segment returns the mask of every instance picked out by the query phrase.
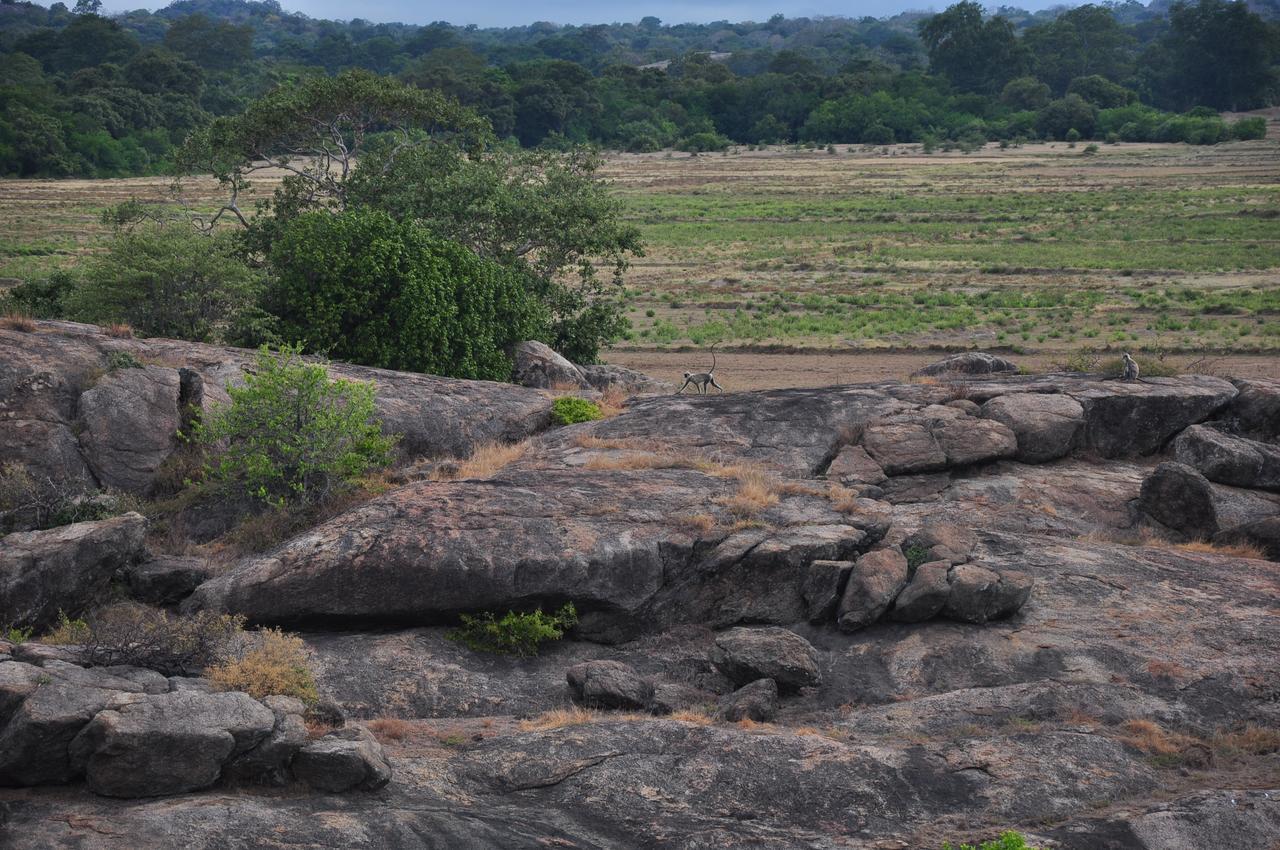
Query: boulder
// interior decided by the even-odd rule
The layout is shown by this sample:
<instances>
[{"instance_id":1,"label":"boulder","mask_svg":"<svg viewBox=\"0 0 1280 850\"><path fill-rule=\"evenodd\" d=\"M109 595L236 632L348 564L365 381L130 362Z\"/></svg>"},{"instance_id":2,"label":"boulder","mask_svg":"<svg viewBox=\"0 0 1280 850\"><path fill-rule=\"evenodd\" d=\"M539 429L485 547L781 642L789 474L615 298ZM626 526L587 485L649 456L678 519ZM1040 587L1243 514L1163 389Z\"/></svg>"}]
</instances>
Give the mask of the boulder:
<instances>
[{"instance_id":1,"label":"boulder","mask_svg":"<svg viewBox=\"0 0 1280 850\"><path fill-rule=\"evenodd\" d=\"M79 400L80 443L90 466L103 487L144 496L149 495L156 472L178 445L176 436L181 424L180 397L181 381L177 369L149 365L142 368L118 368L108 372L94 386L83 393Z\"/></svg>"},{"instance_id":2,"label":"boulder","mask_svg":"<svg viewBox=\"0 0 1280 850\"><path fill-rule=\"evenodd\" d=\"M689 685L667 682L657 682L654 686L654 690L648 709L655 714L664 715L685 710L692 710L715 702L715 696L708 692Z\"/></svg>"},{"instance_id":3,"label":"boulder","mask_svg":"<svg viewBox=\"0 0 1280 850\"><path fill-rule=\"evenodd\" d=\"M152 558L129 567L124 572L124 578L130 594L136 600L158 605L176 604L191 594L199 585L213 576L214 572L204 557L167 555Z\"/></svg>"},{"instance_id":4,"label":"boulder","mask_svg":"<svg viewBox=\"0 0 1280 850\"><path fill-rule=\"evenodd\" d=\"M193 690L145 696L99 712L69 746L73 763L83 767L89 789L105 796L133 798L179 794L208 787L219 779L225 762L252 749L273 732L277 721L272 710L242 692L205 694Z\"/></svg>"},{"instance_id":5,"label":"boulder","mask_svg":"<svg viewBox=\"0 0 1280 850\"><path fill-rule=\"evenodd\" d=\"M1280 561L1280 516L1273 516L1233 527L1218 533L1213 538L1214 544L1229 545L1244 545L1257 548L1268 560Z\"/></svg>"},{"instance_id":6,"label":"boulder","mask_svg":"<svg viewBox=\"0 0 1280 850\"><path fill-rule=\"evenodd\" d=\"M1086 409L1085 444L1107 458L1150 454L1161 450L1169 439L1191 425L1205 420L1229 404L1238 395L1236 390L1228 381L1208 376L1195 375L1176 378L1150 378L1138 383L1116 381L1100 382L1070 393Z\"/></svg>"},{"instance_id":7,"label":"boulder","mask_svg":"<svg viewBox=\"0 0 1280 850\"><path fill-rule=\"evenodd\" d=\"M275 719L272 731L256 746L231 760L223 769L223 778L231 782L253 785L284 786L291 777L290 767L295 756L309 738L304 717L306 707L299 699L273 694L263 699L262 703L272 711Z\"/></svg>"},{"instance_id":8,"label":"boulder","mask_svg":"<svg viewBox=\"0 0 1280 850\"><path fill-rule=\"evenodd\" d=\"M129 513L112 519L72 524L44 531L13 533L0 538L0 623L31 626L42 629L53 624L61 611L73 617L105 595L115 571L138 560L143 556L146 521L139 513Z\"/></svg>"},{"instance_id":9,"label":"boulder","mask_svg":"<svg viewBox=\"0 0 1280 850\"><path fill-rule=\"evenodd\" d=\"M569 668L566 677L578 701L588 706L615 709L642 709L649 705L654 691L652 683L642 677L630 665L608 660L596 660L581 663Z\"/></svg>"},{"instance_id":10,"label":"boulder","mask_svg":"<svg viewBox=\"0 0 1280 850\"><path fill-rule=\"evenodd\" d=\"M850 574L839 609L837 623L841 631L852 632L870 625L878 620L889 608L899 593L907 584L909 576L907 559L896 549L882 549L865 554L859 558Z\"/></svg>"},{"instance_id":11,"label":"boulder","mask_svg":"<svg viewBox=\"0 0 1280 850\"><path fill-rule=\"evenodd\" d=\"M1 731L23 702L41 683L42 679L48 679L47 675L34 665L10 660L0 661L0 729Z\"/></svg>"},{"instance_id":12,"label":"boulder","mask_svg":"<svg viewBox=\"0 0 1280 850\"><path fill-rule=\"evenodd\" d=\"M594 390L602 392L617 390L629 395L660 393L672 392L675 388L671 383L655 379L641 372L623 366L609 364L577 365L578 370Z\"/></svg>"},{"instance_id":13,"label":"boulder","mask_svg":"<svg viewBox=\"0 0 1280 850\"><path fill-rule=\"evenodd\" d=\"M391 768L380 745L369 730L361 726L352 726L336 730L302 747L293 761L293 772L297 779L320 791L339 792L355 789L373 791L384 787L391 780Z\"/></svg>"},{"instance_id":14,"label":"boulder","mask_svg":"<svg viewBox=\"0 0 1280 850\"><path fill-rule=\"evenodd\" d=\"M1012 430L1017 440L1017 459L1029 463L1042 463L1067 455L1080 444L1085 422L1084 409L1080 403L1068 395L1032 393L1015 393L996 397L986 402L982 409L982 416L1002 423Z\"/></svg>"},{"instance_id":15,"label":"boulder","mask_svg":"<svg viewBox=\"0 0 1280 850\"><path fill-rule=\"evenodd\" d=\"M717 635L711 661L729 680L739 686L761 679L772 679L782 691L793 691L820 684L821 676L817 662L817 652L809 642L790 630L774 627L759 628L735 628Z\"/></svg>"},{"instance_id":16,"label":"boulder","mask_svg":"<svg viewBox=\"0 0 1280 850\"><path fill-rule=\"evenodd\" d=\"M581 611L578 635L611 643L678 623L704 623L714 628L743 622L794 623L808 615L803 589L808 564L815 559L849 559L886 532L887 519L874 503L854 503L845 510L821 491L780 492L777 504L761 507L754 517L759 526L730 531L739 518L725 505L740 490L736 478L683 468L574 469L558 467L561 449L546 456L533 453L487 480L412 483L377 497L202 585L183 606L229 610L259 622L440 620L466 611L516 609L532 599L572 599Z\"/></svg>"},{"instance_id":17,"label":"boulder","mask_svg":"<svg viewBox=\"0 0 1280 850\"><path fill-rule=\"evenodd\" d=\"M871 457L862 445L846 445L841 447L826 472L827 479L836 480L845 485L864 484L877 485L885 481L887 477L882 467Z\"/></svg>"},{"instance_id":18,"label":"boulder","mask_svg":"<svg viewBox=\"0 0 1280 850\"><path fill-rule=\"evenodd\" d=\"M919 566L906 586L897 597L888 615L890 619L900 622L920 622L931 618L939 614L949 599L950 589L948 577L951 566L950 560L928 562Z\"/></svg>"},{"instance_id":19,"label":"boulder","mask_svg":"<svg viewBox=\"0 0 1280 850\"><path fill-rule=\"evenodd\" d=\"M1262 441L1273 442L1280 440L1280 379L1268 378L1253 378L1233 381L1238 390L1238 394L1225 411L1223 417L1237 433Z\"/></svg>"},{"instance_id":20,"label":"boulder","mask_svg":"<svg viewBox=\"0 0 1280 850\"><path fill-rule=\"evenodd\" d=\"M1201 473L1186 464L1174 462L1163 462L1142 483L1138 504L1140 511L1166 526L1194 538L1208 538L1219 530L1213 491L1209 482Z\"/></svg>"},{"instance_id":21,"label":"boulder","mask_svg":"<svg viewBox=\"0 0 1280 850\"><path fill-rule=\"evenodd\" d=\"M593 388L578 367L543 343L535 341L526 341L515 344L513 351L513 381L521 386L543 389L588 389Z\"/></svg>"},{"instance_id":22,"label":"boulder","mask_svg":"<svg viewBox=\"0 0 1280 850\"><path fill-rule=\"evenodd\" d=\"M923 414L935 417L929 422L946 457L948 467L957 467L989 462L1014 456L1018 447L1016 436L1005 424L994 420L975 418L963 410L953 407L933 405L924 409Z\"/></svg>"},{"instance_id":23,"label":"boulder","mask_svg":"<svg viewBox=\"0 0 1280 850\"><path fill-rule=\"evenodd\" d=\"M911 374L915 376L980 375L1003 374L1017 374L1020 368L1013 362L1003 357L984 352L965 352L949 356L926 366Z\"/></svg>"},{"instance_id":24,"label":"boulder","mask_svg":"<svg viewBox=\"0 0 1280 850\"><path fill-rule=\"evenodd\" d=\"M803 593L808 607L808 621L815 624L831 620L835 615L849 574L853 567L853 561L814 560L808 567Z\"/></svg>"},{"instance_id":25,"label":"boulder","mask_svg":"<svg viewBox=\"0 0 1280 850\"><path fill-rule=\"evenodd\" d=\"M83 767L74 763L69 750L72 741L102 709L120 699L141 699L142 695L55 681L42 670L36 681L39 686L22 702L0 734L0 786L28 786L67 783L83 773Z\"/></svg>"},{"instance_id":26,"label":"boulder","mask_svg":"<svg viewBox=\"0 0 1280 850\"><path fill-rule=\"evenodd\" d=\"M937 471L947 468L947 456L934 434L922 421L886 421L870 425L863 431L862 444L869 456L889 475Z\"/></svg>"},{"instance_id":27,"label":"boulder","mask_svg":"<svg viewBox=\"0 0 1280 850\"><path fill-rule=\"evenodd\" d=\"M1280 492L1280 447L1242 437L1231 436L1209 426L1193 425L1182 432L1173 442L1172 446L1176 460L1196 469L1211 481L1234 486Z\"/></svg>"},{"instance_id":28,"label":"boulder","mask_svg":"<svg viewBox=\"0 0 1280 850\"><path fill-rule=\"evenodd\" d=\"M922 521L920 528L910 534L903 540L902 547L904 551L911 549L927 552L929 560L948 560L953 564L967 562L977 544L979 538L973 529L960 524L933 517L929 517Z\"/></svg>"},{"instance_id":29,"label":"boulder","mask_svg":"<svg viewBox=\"0 0 1280 850\"><path fill-rule=\"evenodd\" d=\"M779 698L779 691L777 683L768 677L754 681L723 697L719 702L717 715L720 719L731 722L736 722L747 719L758 722L771 722L777 714Z\"/></svg>"},{"instance_id":30,"label":"boulder","mask_svg":"<svg viewBox=\"0 0 1280 850\"><path fill-rule=\"evenodd\" d=\"M974 564L964 564L950 568L950 591L942 612L944 616L965 622L981 624L993 619L1003 618L1016 613L1029 598L1032 587L1032 578L1023 572L1008 570L999 572Z\"/></svg>"}]
</instances>

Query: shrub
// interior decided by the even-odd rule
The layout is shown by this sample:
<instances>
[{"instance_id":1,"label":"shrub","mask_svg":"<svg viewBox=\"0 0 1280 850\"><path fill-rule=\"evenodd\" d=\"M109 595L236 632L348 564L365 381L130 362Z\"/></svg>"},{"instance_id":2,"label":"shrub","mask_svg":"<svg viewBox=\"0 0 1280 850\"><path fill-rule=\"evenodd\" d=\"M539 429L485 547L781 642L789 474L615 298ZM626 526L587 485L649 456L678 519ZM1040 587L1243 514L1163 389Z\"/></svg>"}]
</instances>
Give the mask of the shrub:
<instances>
[{"instance_id":1,"label":"shrub","mask_svg":"<svg viewBox=\"0 0 1280 850\"><path fill-rule=\"evenodd\" d=\"M297 349L285 347L275 356L264 346L243 386L227 388L232 402L215 410L205 421L194 423L194 440L212 451L225 444L205 471L222 484L241 486L251 498L278 507L288 504L312 505L352 485L367 471L389 465L394 439L383 435L375 418L374 385L346 380L330 380L323 364L303 362Z\"/></svg>"},{"instance_id":2,"label":"shrub","mask_svg":"<svg viewBox=\"0 0 1280 850\"><path fill-rule=\"evenodd\" d=\"M577 623L577 613L572 603L567 603L553 614L547 615L539 609L531 613L518 613L510 611L500 619L490 612L474 615L460 615L462 626L448 633L449 638L473 650L526 657L537 655L541 643L562 638L565 631Z\"/></svg>"},{"instance_id":3,"label":"shrub","mask_svg":"<svg viewBox=\"0 0 1280 850\"><path fill-rule=\"evenodd\" d=\"M106 358L108 371L114 371L122 369L135 368L143 368L143 364L131 353L127 351L111 351Z\"/></svg>"},{"instance_id":4,"label":"shrub","mask_svg":"<svg viewBox=\"0 0 1280 850\"><path fill-rule=\"evenodd\" d=\"M909 569L913 571L928 560L929 554L929 550L923 546L919 545L912 545L903 550L903 554L907 561Z\"/></svg>"},{"instance_id":5,"label":"shrub","mask_svg":"<svg viewBox=\"0 0 1280 850\"><path fill-rule=\"evenodd\" d=\"M996 840L984 842L980 845L963 844L958 847L954 847L950 843L944 844L944 850L1038 850L1026 843L1026 838L1017 832L1007 831Z\"/></svg>"},{"instance_id":6,"label":"shrub","mask_svg":"<svg viewBox=\"0 0 1280 850\"><path fill-rule=\"evenodd\" d=\"M10 625L3 631L3 638L13 645L21 645L31 638L34 630L30 627L22 628Z\"/></svg>"},{"instance_id":7,"label":"shrub","mask_svg":"<svg viewBox=\"0 0 1280 850\"><path fill-rule=\"evenodd\" d=\"M1266 119L1259 116L1254 116L1240 119L1230 124L1229 131L1232 138L1238 140L1254 140L1266 138Z\"/></svg>"},{"instance_id":8,"label":"shrub","mask_svg":"<svg viewBox=\"0 0 1280 850\"><path fill-rule=\"evenodd\" d=\"M80 645L84 662L92 666L133 665L155 670L168 675L178 675L208 667L226 657L242 630L243 617L203 611L181 616L171 615L162 610L135 603L117 603L95 610L82 621L65 621L44 642L72 643Z\"/></svg>"},{"instance_id":9,"label":"shrub","mask_svg":"<svg viewBox=\"0 0 1280 850\"><path fill-rule=\"evenodd\" d=\"M28 314L17 312L10 312L0 317L0 328L26 333L30 333L36 330L36 322Z\"/></svg>"},{"instance_id":10,"label":"shrub","mask_svg":"<svg viewBox=\"0 0 1280 850\"><path fill-rule=\"evenodd\" d=\"M545 334L544 310L527 291L522 274L477 256L459 244L438 239L416 222L397 222L384 212L360 209L339 214L309 213L290 221L270 251L270 262L278 277L266 303L279 320L281 337L339 360L379 367L474 379L509 380L513 364L503 350L516 342Z\"/></svg>"},{"instance_id":11,"label":"shrub","mask_svg":"<svg viewBox=\"0 0 1280 850\"><path fill-rule=\"evenodd\" d=\"M239 257L234 234L203 235L187 225L151 225L116 235L106 252L89 260L79 286L65 296L67 311L74 318L99 324L126 323L144 335L203 341L238 338L239 328L259 314L257 304L264 280L261 273L248 267Z\"/></svg>"},{"instance_id":12,"label":"shrub","mask_svg":"<svg viewBox=\"0 0 1280 850\"><path fill-rule=\"evenodd\" d=\"M296 697L309 706L315 705L319 700L316 684L310 667L306 645L300 637L285 633L278 629L264 629L259 633L257 645L244 651L236 658L223 661L210 669L207 675L219 688L229 691L242 691L257 699L272 695L282 695Z\"/></svg>"},{"instance_id":13,"label":"shrub","mask_svg":"<svg viewBox=\"0 0 1280 850\"><path fill-rule=\"evenodd\" d=\"M0 532L27 529L46 529L78 522L105 519L138 509L139 504L133 497L112 493L95 493L75 483L33 473L21 464L11 462L0 464Z\"/></svg>"},{"instance_id":14,"label":"shrub","mask_svg":"<svg viewBox=\"0 0 1280 850\"><path fill-rule=\"evenodd\" d=\"M1089 156L1097 154L1099 150L1099 146L1097 144L1091 143L1084 148L1081 155L1085 155Z\"/></svg>"},{"instance_id":15,"label":"shrub","mask_svg":"<svg viewBox=\"0 0 1280 850\"><path fill-rule=\"evenodd\" d=\"M589 400L573 396L565 396L554 400L552 407L552 418L555 423L561 425L568 425L601 419L603 415L599 405Z\"/></svg>"},{"instance_id":16,"label":"shrub","mask_svg":"<svg viewBox=\"0 0 1280 850\"><path fill-rule=\"evenodd\" d=\"M44 319L54 319L65 315L65 303L68 296L75 288L75 278L67 271L58 271L51 274L48 278L28 281L17 285L8 290L0 301L11 310L22 314Z\"/></svg>"}]
</instances>

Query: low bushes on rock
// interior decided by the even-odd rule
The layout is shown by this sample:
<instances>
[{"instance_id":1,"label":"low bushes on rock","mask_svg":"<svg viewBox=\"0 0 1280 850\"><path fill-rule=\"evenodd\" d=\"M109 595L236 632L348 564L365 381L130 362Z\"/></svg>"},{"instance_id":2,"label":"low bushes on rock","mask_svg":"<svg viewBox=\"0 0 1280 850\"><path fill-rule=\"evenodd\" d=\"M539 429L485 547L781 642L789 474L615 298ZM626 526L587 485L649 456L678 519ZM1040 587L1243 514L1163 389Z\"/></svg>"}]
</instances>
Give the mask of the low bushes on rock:
<instances>
[{"instance_id":1,"label":"low bushes on rock","mask_svg":"<svg viewBox=\"0 0 1280 850\"><path fill-rule=\"evenodd\" d=\"M347 487L368 471L390 464L393 439L382 434L374 414L374 385L345 380L330 380L324 365L302 361L298 349L285 347L277 356L263 348L243 386L227 387L232 401L195 426L195 440L218 454L207 469L213 479L242 488L250 498L278 507L288 504L312 505Z\"/></svg>"},{"instance_id":2,"label":"low bushes on rock","mask_svg":"<svg viewBox=\"0 0 1280 850\"><path fill-rule=\"evenodd\" d=\"M577 613L572 603L567 603L553 614L546 614L539 609L531 613L518 613L510 611L500 619L490 612L474 615L461 614L461 627L448 633L449 638L474 650L527 657L537 655L541 643L562 638L565 631L577 623Z\"/></svg>"},{"instance_id":3,"label":"low bushes on rock","mask_svg":"<svg viewBox=\"0 0 1280 850\"><path fill-rule=\"evenodd\" d=\"M238 658L224 661L208 670L208 677L220 688L230 691L243 691L258 699L273 695L293 696L309 706L315 705L319 698L313 674L309 666L307 649L301 638L285 633L278 629L264 629L257 644L241 653Z\"/></svg>"},{"instance_id":4,"label":"low bushes on rock","mask_svg":"<svg viewBox=\"0 0 1280 850\"><path fill-rule=\"evenodd\" d=\"M171 675L202 669L224 658L241 632L244 620L241 616L202 611L176 617L158 609L133 603L116 603L96 610L80 621L62 620L58 629L45 641L78 645L84 662L93 666L129 665L147 668Z\"/></svg>"},{"instance_id":5,"label":"low bushes on rock","mask_svg":"<svg viewBox=\"0 0 1280 850\"><path fill-rule=\"evenodd\" d=\"M552 420L559 425L569 425L601 419L603 415L599 405L589 400L573 396L565 396L554 400L552 407Z\"/></svg>"}]
</instances>

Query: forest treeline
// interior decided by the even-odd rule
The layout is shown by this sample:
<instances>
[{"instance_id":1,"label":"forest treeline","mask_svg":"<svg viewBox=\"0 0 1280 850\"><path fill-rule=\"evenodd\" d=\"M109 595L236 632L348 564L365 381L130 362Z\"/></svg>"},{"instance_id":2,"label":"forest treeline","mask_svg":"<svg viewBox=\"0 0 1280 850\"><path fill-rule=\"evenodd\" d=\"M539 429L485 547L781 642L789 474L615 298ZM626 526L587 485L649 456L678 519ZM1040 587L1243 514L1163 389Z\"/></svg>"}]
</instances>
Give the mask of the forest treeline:
<instances>
[{"instance_id":1,"label":"forest treeline","mask_svg":"<svg viewBox=\"0 0 1280 850\"><path fill-rule=\"evenodd\" d=\"M1204 0L1144 6L1134 0L1033 14L1008 7L987 15L977 3L961 2L936 15L912 13L884 19L774 17L765 22L666 25L651 16L632 24L565 27L542 23L504 29L324 21L286 12L273 0L181 0L161 10L102 17L99 0L80 0L74 8L0 1L0 175L115 176L166 172L185 138L218 116L235 115L279 85L359 67L446 94L488 119L496 136L530 147L564 148L584 143L637 152L674 148L715 151L732 143L975 144L990 140L1079 139L1211 143L1263 135L1262 119L1225 123L1218 114L1271 105L1280 97L1280 30L1274 5Z\"/></svg>"}]
</instances>

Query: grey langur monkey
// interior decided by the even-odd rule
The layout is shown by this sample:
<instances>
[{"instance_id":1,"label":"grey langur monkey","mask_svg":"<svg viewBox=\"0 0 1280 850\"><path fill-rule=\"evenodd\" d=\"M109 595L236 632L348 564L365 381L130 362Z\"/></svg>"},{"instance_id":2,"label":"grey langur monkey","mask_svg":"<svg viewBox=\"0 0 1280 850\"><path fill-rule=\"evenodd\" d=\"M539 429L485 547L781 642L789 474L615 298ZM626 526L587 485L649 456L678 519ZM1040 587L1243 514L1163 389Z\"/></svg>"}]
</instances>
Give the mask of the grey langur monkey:
<instances>
[{"instance_id":1,"label":"grey langur monkey","mask_svg":"<svg viewBox=\"0 0 1280 850\"><path fill-rule=\"evenodd\" d=\"M708 392L708 386L713 386L723 393L723 387L717 383L714 377L714 373L716 366L716 355L713 347L713 362L711 368L706 372L693 373L689 372L683 372L684 382L676 394L680 393L691 384L704 395Z\"/></svg>"},{"instance_id":2,"label":"grey langur monkey","mask_svg":"<svg viewBox=\"0 0 1280 850\"><path fill-rule=\"evenodd\" d=\"M1122 357L1123 365L1121 379L1127 381L1138 381L1140 372L1137 362L1132 358L1128 352L1123 352Z\"/></svg>"}]
</instances>

